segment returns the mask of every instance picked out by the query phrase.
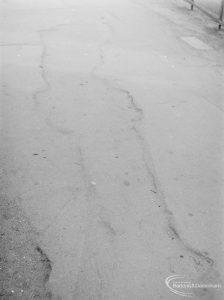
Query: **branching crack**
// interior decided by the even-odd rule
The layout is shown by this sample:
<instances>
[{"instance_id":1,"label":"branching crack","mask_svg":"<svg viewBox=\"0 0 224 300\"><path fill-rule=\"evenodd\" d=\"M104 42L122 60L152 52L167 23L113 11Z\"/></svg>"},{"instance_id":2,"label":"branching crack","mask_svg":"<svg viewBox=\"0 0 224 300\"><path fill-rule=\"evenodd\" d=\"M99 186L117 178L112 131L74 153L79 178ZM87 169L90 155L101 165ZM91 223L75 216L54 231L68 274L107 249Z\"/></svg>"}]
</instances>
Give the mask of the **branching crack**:
<instances>
[{"instance_id":1,"label":"branching crack","mask_svg":"<svg viewBox=\"0 0 224 300\"><path fill-rule=\"evenodd\" d=\"M41 71L40 72L41 78L43 82L43 86L35 91L33 94L33 98L35 103L35 106L39 106L39 100L40 96L50 91L51 89L51 85L48 79L47 74L46 63L47 51L47 47L44 36L46 33L58 31L60 28L68 25L68 23L61 23L63 24L59 24L51 28L46 29L42 29L38 31L40 43L40 46L42 50L40 59L40 63L39 67Z\"/></svg>"},{"instance_id":2,"label":"branching crack","mask_svg":"<svg viewBox=\"0 0 224 300\"><path fill-rule=\"evenodd\" d=\"M47 54L47 49L44 38L44 30L42 31L43 30L39 31L40 44L42 48L42 51L40 59L40 64L39 66L41 70L40 72L41 78L43 82L43 86L36 91L35 92L33 95L33 97L36 106L39 106L39 99L40 95L47 93L50 90L51 86L49 80L48 82L46 67L46 62L45 62Z\"/></svg>"},{"instance_id":3,"label":"branching crack","mask_svg":"<svg viewBox=\"0 0 224 300\"><path fill-rule=\"evenodd\" d=\"M133 126L132 128L136 135L142 150L142 159L144 163L145 168L150 179L151 179L152 185L152 190L156 195L159 191L157 180L155 174L154 165L150 166L148 161L150 158L151 165L153 160L152 157L152 156L145 142L144 138L140 132L136 127L137 126ZM150 155L149 159L146 157Z\"/></svg>"},{"instance_id":4,"label":"branching crack","mask_svg":"<svg viewBox=\"0 0 224 300\"><path fill-rule=\"evenodd\" d=\"M135 133L140 145L142 152L142 159L144 163L147 173L150 179L152 185L151 190L153 193L157 195L160 204L163 208L167 223L168 229L168 233L170 232L173 238L175 238L181 244L183 248L195 258L199 259L209 265L206 272L210 271L214 264L214 260L207 255L200 251L195 249L184 240L181 236L175 224L175 220L173 214L169 209L167 205L166 200L156 173L155 167L153 163L153 158L150 150L143 136L135 124L132 128ZM129 99L131 104L135 111L139 116L138 121L142 120L143 116L143 110L137 106L133 96L126 90L120 90L126 94Z\"/></svg>"},{"instance_id":5,"label":"branching crack","mask_svg":"<svg viewBox=\"0 0 224 300\"><path fill-rule=\"evenodd\" d=\"M148 174L152 182L153 186L153 191L156 192L157 197L160 202L160 204L163 208L164 214L165 215L168 228L168 234L170 234L172 238L172 239L176 239L186 251L192 255L192 256L204 261L207 264L209 264L209 269L208 267L207 272L209 272L212 267L213 267L214 263L213 259L208 256L207 256L200 251L196 249L195 249L184 240L181 236L175 224L175 221L173 213L168 208L164 194L161 188L160 187L160 183L157 177L154 165L153 164L153 159L149 149L147 145L146 144L145 140L139 131L136 127L133 127L133 131L134 130L139 141L142 149L143 160Z\"/></svg>"},{"instance_id":6,"label":"branching crack","mask_svg":"<svg viewBox=\"0 0 224 300\"><path fill-rule=\"evenodd\" d=\"M195 263L195 257L198 257L196 258L201 259L208 264L209 264L209 268L207 271L207 272L212 268L214 264L214 260L207 255L206 255L202 252L194 248L185 241L180 235L178 231L174 225L173 224L174 222L172 217L172 220L170 216L166 219L168 219L168 229L173 237L178 241L179 241L186 251L191 253L193 255L193 259Z\"/></svg>"},{"instance_id":7,"label":"branching crack","mask_svg":"<svg viewBox=\"0 0 224 300\"><path fill-rule=\"evenodd\" d=\"M139 115L138 120L138 121L142 120L143 116L143 110L136 104L134 96L130 93L130 91L122 89L120 91L124 93L127 97L129 100L131 105L135 112Z\"/></svg>"}]
</instances>

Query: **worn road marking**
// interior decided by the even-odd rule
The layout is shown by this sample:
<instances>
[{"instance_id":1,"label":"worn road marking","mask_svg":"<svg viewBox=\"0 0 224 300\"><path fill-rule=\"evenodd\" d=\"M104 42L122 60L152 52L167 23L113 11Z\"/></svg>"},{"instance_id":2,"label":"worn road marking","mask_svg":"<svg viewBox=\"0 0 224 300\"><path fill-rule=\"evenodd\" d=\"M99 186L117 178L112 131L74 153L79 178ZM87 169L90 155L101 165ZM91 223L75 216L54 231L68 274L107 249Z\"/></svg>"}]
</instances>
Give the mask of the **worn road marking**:
<instances>
[{"instance_id":1,"label":"worn road marking","mask_svg":"<svg viewBox=\"0 0 224 300\"><path fill-rule=\"evenodd\" d=\"M181 37L181 39L187 43L192 47L199 50L212 50L212 47L211 47L207 44L197 38L192 36L192 37L190 36L188 37Z\"/></svg>"}]
</instances>

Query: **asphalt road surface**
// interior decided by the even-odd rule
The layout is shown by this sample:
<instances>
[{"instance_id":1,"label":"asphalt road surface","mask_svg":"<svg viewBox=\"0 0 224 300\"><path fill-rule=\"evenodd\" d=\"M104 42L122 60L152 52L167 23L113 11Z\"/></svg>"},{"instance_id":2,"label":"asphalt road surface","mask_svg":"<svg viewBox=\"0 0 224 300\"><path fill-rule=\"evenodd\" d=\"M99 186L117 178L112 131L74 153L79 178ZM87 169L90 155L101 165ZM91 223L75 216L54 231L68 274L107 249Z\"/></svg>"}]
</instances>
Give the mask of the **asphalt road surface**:
<instances>
[{"instance_id":1,"label":"asphalt road surface","mask_svg":"<svg viewBox=\"0 0 224 300\"><path fill-rule=\"evenodd\" d=\"M220 15L220 11L222 2L222 0L196 0L198 4L199 4L206 8L215 13L219 16Z\"/></svg>"},{"instance_id":2,"label":"asphalt road surface","mask_svg":"<svg viewBox=\"0 0 224 300\"><path fill-rule=\"evenodd\" d=\"M188 299L186 293L192 293L193 299L219 300L224 299L223 288L176 288L180 294L176 294L164 282L170 275L183 275L182 280L203 284L223 284L223 164L224 38L223 31L217 32L217 25L199 13L191 13L187 4L181 1L117 0L0 0L1 15L0 40L1 62L1 152L1 188L3 227L1 252L4 258L1 267L3 271L1 293L2 299L109 300L155 300Z\"/></svg>"}]
</instances>

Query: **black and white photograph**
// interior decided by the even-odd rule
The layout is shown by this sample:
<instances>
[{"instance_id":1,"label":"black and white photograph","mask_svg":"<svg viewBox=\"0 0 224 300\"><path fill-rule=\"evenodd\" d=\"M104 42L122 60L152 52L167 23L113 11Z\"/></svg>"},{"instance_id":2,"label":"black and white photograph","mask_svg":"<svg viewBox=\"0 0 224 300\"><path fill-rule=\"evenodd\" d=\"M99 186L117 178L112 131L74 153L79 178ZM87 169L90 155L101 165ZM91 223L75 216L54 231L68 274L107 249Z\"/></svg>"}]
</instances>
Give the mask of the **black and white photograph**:
<instances>
[{"instance_id":1,"label":"black and white photograph","mask_svg":"<svg viewBox=\"0 0 224 300\"><path fill-rule=\"evenodd\" d=\"M0 300L224 300L224 0L0 0Z\"/></svg>"}]
</instances>

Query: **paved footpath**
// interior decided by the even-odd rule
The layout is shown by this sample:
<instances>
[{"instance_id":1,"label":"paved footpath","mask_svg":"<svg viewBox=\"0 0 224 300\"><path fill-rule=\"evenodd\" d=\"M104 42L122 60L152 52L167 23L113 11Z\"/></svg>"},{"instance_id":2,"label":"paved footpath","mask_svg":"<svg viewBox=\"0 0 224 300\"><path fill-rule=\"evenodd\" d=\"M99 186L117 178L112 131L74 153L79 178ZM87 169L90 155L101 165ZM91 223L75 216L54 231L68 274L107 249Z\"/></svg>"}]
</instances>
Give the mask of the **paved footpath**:
<instances>
[{"instance_id":1,"label":"paved footpath","mask_svg":"<svg viewBox=\"0 0 224 300\"><path fill-rule=\"evenodd\" d=\"M166 286L165 279L172 275L183 275L182 280L202 284L222 284L223 272L223 169L224 35L223 31L218 32L214 23L198 12L190 12L187 4L181 1L147 0L0 0L1 19L0 36L1 66L1 194L10 212L5 219L7 235L13 238L5 240L12 265L9 274L17 276L15 281L8 280L6 299L105 300L158 300L185 299L185 293L192 293L193 299L218 300L224 299L223 288L176 289L181 294L177 295ZM21 263L27 256L32 262L39 261L38 269L32 263L33 281L24 281L25 275L31 280L31 271L24 275L29 263ZM25 241L18 246L17 234ZM21 258L21 251L26 254Z\"/></svg>"}]
</instances>

